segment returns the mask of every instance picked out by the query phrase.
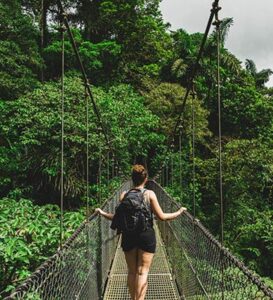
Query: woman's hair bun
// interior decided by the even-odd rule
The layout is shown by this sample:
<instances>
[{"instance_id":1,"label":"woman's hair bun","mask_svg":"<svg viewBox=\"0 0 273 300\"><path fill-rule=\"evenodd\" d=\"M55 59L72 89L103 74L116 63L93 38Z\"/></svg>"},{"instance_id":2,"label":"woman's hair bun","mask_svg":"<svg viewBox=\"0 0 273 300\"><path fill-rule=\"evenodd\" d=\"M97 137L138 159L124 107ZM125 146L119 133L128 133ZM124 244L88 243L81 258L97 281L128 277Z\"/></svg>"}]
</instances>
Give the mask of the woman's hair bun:
<instances>
[{"instance_id":1,"label":"woman's hair bun","mask_svg":"<svg viewBox=\"0 0 273 300\"><path fill-rule=\"evenodd\" d=\"M132 176L133 184L136 186L140 185L144 182L148 175L146 168L142 165L137 164L132 167Z\"/></svg>"},{"instance_id":2,"label":"woman's hair bun","mask_svg":"<svg viewBox=\"0 0 273 300\"><path fill-rule=\"evenodd\" d=\"M140 173L142 173L146 171L144 166L142 165L134 165L133 168L133 172Z\"/></svg>"}]
</instances>

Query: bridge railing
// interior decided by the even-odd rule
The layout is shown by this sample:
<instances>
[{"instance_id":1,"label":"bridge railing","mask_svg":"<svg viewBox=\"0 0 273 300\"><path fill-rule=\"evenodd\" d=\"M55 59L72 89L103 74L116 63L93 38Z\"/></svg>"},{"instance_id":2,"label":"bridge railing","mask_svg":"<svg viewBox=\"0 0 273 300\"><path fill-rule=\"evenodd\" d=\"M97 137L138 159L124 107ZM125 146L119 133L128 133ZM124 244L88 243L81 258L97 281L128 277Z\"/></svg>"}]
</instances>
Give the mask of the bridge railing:
<instances>
[{"instance_id":1,"label":"bridge railing","mask_svg":"<svg viewBox=\"0 0 273 300\"><path fill-rule=\"evenodd\" d=\"M199 221L195 220L189 213L185 213L180 217L170 222L159 222L159 226L166 248L172 268L174 276L180 292L184 299L199 300L207 299L244 300L252 300L273 299L273 291L264 285L260 278L247 269L244 264L236 258L213 237L210 233ZM160 204L165 212L177 211L178 205L155 181L150 181L147 186L157 194Z\"/></svg>"},{"instance_id":2,"label":"bridge railing","mask_svg":"<svg viewBox=\"0 0 273 300\"><path fill-rule=\"evenodd\" d=\"M8 297L4 300L21 299L44 300L52 300L87 299L99 299L103 293L117 245L117 237L114 231L110 229L109 221L104 219L94 213L89 219L82 224L57 253L44 262L35 272ZM108 211L113 211L117 203L121 192L130 188L131 182L126 182L106 201L102 208Z\"/></svg>"}]
</instances>

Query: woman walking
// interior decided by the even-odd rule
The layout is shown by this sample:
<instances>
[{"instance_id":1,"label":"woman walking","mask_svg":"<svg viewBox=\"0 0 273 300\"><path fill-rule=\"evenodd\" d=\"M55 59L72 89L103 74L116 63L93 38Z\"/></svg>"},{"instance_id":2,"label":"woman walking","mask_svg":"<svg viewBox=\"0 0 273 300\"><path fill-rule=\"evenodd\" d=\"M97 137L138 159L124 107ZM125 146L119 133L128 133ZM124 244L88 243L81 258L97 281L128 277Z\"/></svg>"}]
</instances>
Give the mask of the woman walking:
<instances>
[{"instance_id":1,"label":"woman walking","mask_svg":"<svg viewBox=\"0 0 273 300\"><path fill-rule=\"evenodd\" d=\"M144 300L146 294L148 283L148 274L156 248L156 243L155 232L153 226L153 214L155 214L158 219L162 221L173 220L182 214L187 209L183 206L177 211L173 213L164 213L159 204L156 195L152 190L148 190L144 188L148 178L147 170L141 165L134 165L132 171L133 190L123 192L120 197L120 201L122 201L127 197L129 193L140 192L143 194L145 204L150 212L151 218L148 222L147 227L144 231L128 234L127 232L123 232L121 246L124 252L128 270L128 276L127 283L132 300ZM99 208L95 210L106 219L113 220L114 214L106 212Z\"/></svg>"}]
</instances>

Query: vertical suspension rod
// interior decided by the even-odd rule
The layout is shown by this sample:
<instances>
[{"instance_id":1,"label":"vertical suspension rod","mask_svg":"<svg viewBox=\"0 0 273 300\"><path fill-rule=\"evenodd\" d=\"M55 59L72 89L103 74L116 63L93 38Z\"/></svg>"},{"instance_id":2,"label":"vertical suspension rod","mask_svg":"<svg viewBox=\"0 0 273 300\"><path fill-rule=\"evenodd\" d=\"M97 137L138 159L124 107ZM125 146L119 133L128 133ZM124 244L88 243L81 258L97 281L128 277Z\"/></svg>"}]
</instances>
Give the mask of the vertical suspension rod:
<instances>
[{"instance_id":1,"label":"vertical suspension rod","mask_svg":"<svg viewBox=\"0 0 273 300\"><path fill-rule=\"evenodd\" d=\"M41 54L43 57L44 41L44 34L45 36L44 27L44 0L41 0L41 4L40 9L41 9L40 24L40 47ZM41 82L44 82L44 69L42 65L41 70Z\"/></svg>"},{"instance_id":2,"label":"vertical suspension rod","mask_svg":"<svg viewBox=\"0 0 273 300\"><path fill-rule=\"evenodd\" d=\"M218 115L218 132L219 137L218 141L219 163L219 180L220 202L220 224L221 238L221 242L222 248L224 245L224 218L223 197L223 182L222 177L223 179L222 164L222 139L221 116L221 86L220 65L221 55L220 51L221 41L221 31L220 26L221 22L219 19L219 11L222 9L217 5L215 8L215 22L212 24L216 26L217 44L217 93ZM224 286L225 282L224 277L223 252L221 251L221 263L222 283L222 287L221 296L222 300L226 299L225 298L224 291Z\"/></svg>"},{"instance_id":3,"label":"vertical suspension rod","mask_svg":"<svg viewBox=\"0 0 273 300\"><path fill-rule=\"evenodd\" d=\"M99 125L102 129L103 134L105 138L107 144L111 149L111 145L103 122L102 121L100 112L97 106L91 90L83 64L80 58L79 52L75 41L72 33L65 13L63 7L61 0L57 0L57 4L61 14L63 17L63 21L68 33L69 37L79 65L87 91L92 103L94 112L96 114Z\"/></svg>"},{"instance_id":4,"label":"vertical suspension rod","mask_svg":"<svg viewBox=\"0 0 273 300\"><path fill-rule=\"evenodd\" d=\"M65 30L63 20L63 16L61 16L60 28L61 34L62 45L61 66L61 179L60 186L61 184L60 207L61 210L60 215L60 248L62 248L63 240L63 221L64 199L64 87L65 63L64 42L64 34Z\"/></svg>"},{"instance_id":5,"label":"vertical suspension rod","mask_svg":"<svg viewBox=\"0 0 273 300\"><path fill-rule=\"evenodd\" d=\"M192 171L193 189L193 212L194 220L196 217L196 194L195 190L196 180L196 175L195 156L195 114L194 105L194 101L196 94L193 85L192 94L192 100L191 104L192 116Z\"/></svg>"},{"instance_id":6,"label":"vertical suspension rod","mask_svg":"<svg viewBox=\"0 0 273 300\"><path fill-rule=\"evenodd\" d=\"M223 182L222 177L223 179L222 164L222 136L221 115L221 84L220 67L220 63L221 55L220 51L221 37L220 26L221 22L218 18L218 12L216 14L216 18L215 22L217 33L217 92L218 114L218 121L219 139L218 143L219 159L219 180L220 200L221 228L221 240L222 246L224 243L224 218L223 199ZM218 11L219 10L222 8L218 7Z\"/></svg>"},{"instance_id":7,"label":"vertical suspension rod","mask_svg":"<svg viewBox=\"0 0 273 300\"><path fill-rule=\"evenodd\" d=\"M89 214L89 103L88 99L87 90L85 86L85 93L86 111L86 220L88 220Z\"/></svg>"},{"instance_id":8,"label":"vertical suspension rod","mask_svg":"<svg viewBox=\"0 0 273 300\"><path fill-rule=\"evenodd\" d=\"M186 103L193 85L193 81L197 73L199 67L199 63L203 54L204 49L213 20L217 11L217 7L219 7L219 1L221 0L214 0L208 22L201 43L197 57L193 66L189 80L187 85L187 89L183 99L182 106L173 131L170 136L167 144L167 148L166 153L168 153L170 148L171 142L174 138L176 134L176 132L179 127L181 123ZM159 174L161 173L164 166L161 166L157 175L154 176L154 179L158 178Z\"/></svg>"},{"instance_id":9,"label":"vertical suspension rod","mask_svg":"<svg viewBox=\"0 0 273 300\"><path fill-rule=\"evenodd\" d=\"M182 199L182 127L180 124L179 129L179 178L180 194L180 202Z\"/></svg>"},{"instance_id":10,"label":"vertical suspension rod","mask_svg":"<svg viewBox=\"0 0 273 300\"><path fill-rule=\"evenodd\" d=\"M195 77L199 67L199 63L201 59L204 49L205 44L212 24L214 18L216 13L216 9L214 8L217 8L219 4L219 0L215 0L212 5L211 13L207 24L199 50L195 63L192 70L190 78L188 84L185 96L184 97L182 105L179 116L174 128L173 135L174 137L181 120L185 107L186 103L191 90L192 89L193 81Z\"/></svg>"}]
</instances>

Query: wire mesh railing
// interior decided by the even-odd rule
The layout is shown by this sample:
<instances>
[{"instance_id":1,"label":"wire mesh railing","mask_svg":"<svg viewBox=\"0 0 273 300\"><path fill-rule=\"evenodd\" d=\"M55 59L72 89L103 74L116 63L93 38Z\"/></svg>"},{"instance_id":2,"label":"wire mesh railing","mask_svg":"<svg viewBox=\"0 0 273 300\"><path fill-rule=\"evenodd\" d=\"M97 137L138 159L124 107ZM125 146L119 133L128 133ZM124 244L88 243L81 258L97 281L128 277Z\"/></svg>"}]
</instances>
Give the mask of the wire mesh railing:
<instances>
[{"instance_id":1,"label":"wire mesh railing","mask_svg":"<svg viewBox=\"0 0 273 300\"><path fill-rule=\"evenodd\" d=\"M116 233L110 229L109 221L94 214L78 228L74 234L70 237L60 250L46 261L22 284L8 297L4 300L21 299L44 300L66 300L75 299L79 300L96 299L100 299L103 293L113 258L116 250L118 239ZM113 212L119 198L121 192L130 188L131 183L128 181L121 186L103 206L104 210Z\"/></svg>"},{"instance_id":2,"label":"wire mesh railing","mask_svg":"<svg viewBox=\"0 0 273 300\"><path fill-rule=\"evenodd\" d=\"M260 278L250 271L226 249L197 221L188 213L184 213L181 217L171 222L159 222L158 224L164 241L178 289L183 299L192 300L214 299L239 300L266 300L273 299L273 291L264 285ZM58 252L43 264L21 285L5 300L20 299L46 300L93 299L101 299L105 288L113 258L116 250L118 238L110 228L108 221L93 214L86 223L85 221ZM164 211L168 212L176 210L178 205L163 189L160 185L150 180L147 186L155 192ZM121 192L130 188L131 183L126 181L103 206L104 210L113 212Z\"/></svg>"},{"instance_id":3,"label":"wire mesh railing","mask_svg":"<svg viewBox=\"0 0 273 300\"><path fill-rule=\"evenodd\" d=\"M166 248L179 291L184 299L191 300L215 299L236 300L266 300L273 299L273 291L264 284L259 277L250 271L212 236L209 232L200 222L196 220L188 213L184 213L182 216L170 222L159 222L159 226ZM168 212L177 210L178 204L165 192L161 186L154 181L150 181L147 186L156 193L163 211Z\"/></svg>"}]
</instances>

